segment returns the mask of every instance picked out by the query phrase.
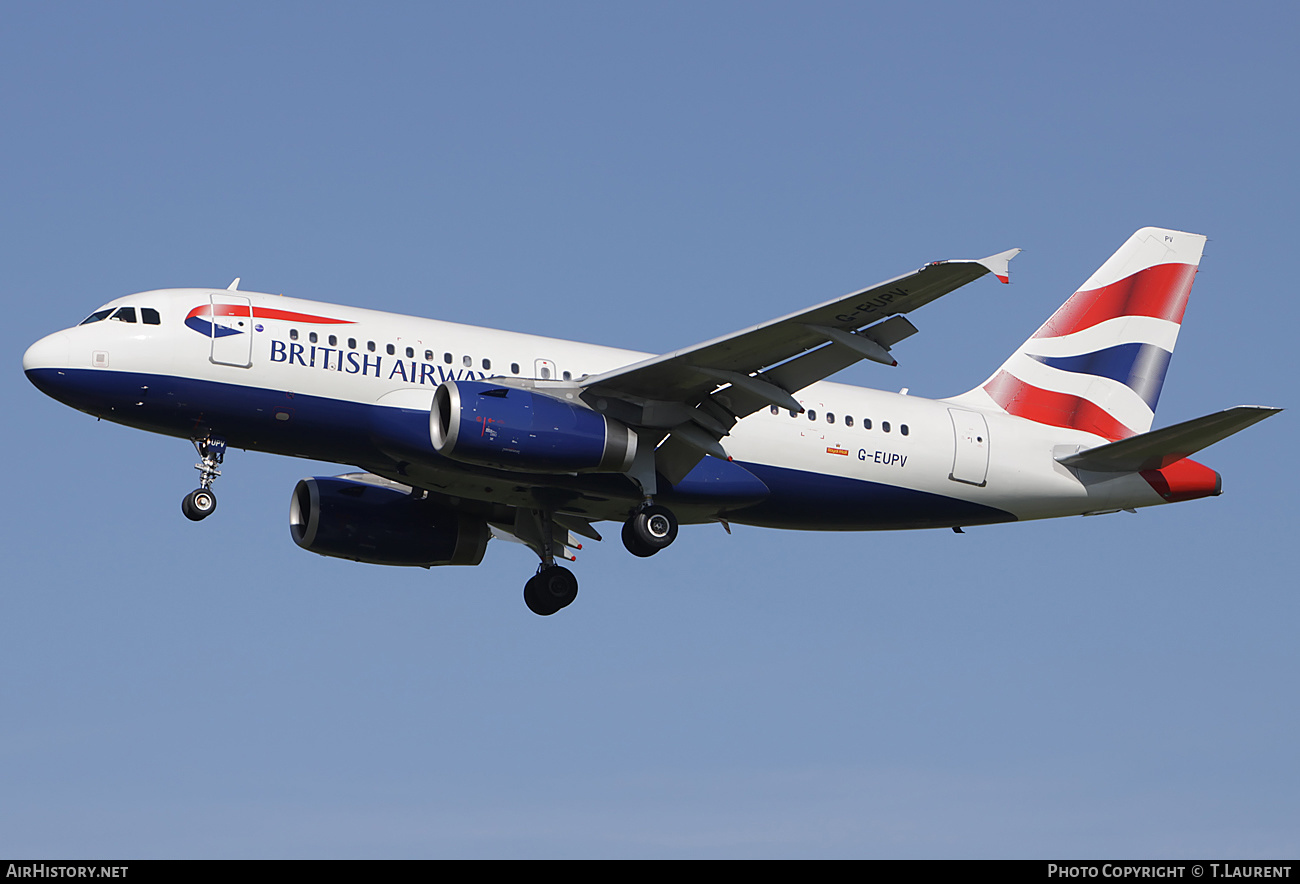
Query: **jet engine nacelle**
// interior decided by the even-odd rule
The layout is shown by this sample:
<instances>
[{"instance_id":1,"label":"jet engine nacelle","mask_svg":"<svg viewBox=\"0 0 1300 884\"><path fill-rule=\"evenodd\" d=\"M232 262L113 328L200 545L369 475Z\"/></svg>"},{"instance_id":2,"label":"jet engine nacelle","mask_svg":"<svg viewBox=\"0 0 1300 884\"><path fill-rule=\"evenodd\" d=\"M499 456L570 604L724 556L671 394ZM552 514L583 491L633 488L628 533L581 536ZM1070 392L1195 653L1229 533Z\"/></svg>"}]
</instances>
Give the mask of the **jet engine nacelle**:
<instances>
[{"instance_id":1,"label":"jet engine nacelle","mask_svg":"<svg viewBox=\"0 0 1300 884\"><path fill-rule=\"evenodd\" d=\"M536 391L477 381L445 381L436 392L430 418L430 437L437 453L459 461L523 472L623 472L630 469L636 450L637 437L628 427L584 406Z\"/></svg>"},{"instance_id":2,"label":"jet engine nacelle","mask_svg":"<svg viewBox=\"0 0 1300 884\"><path fill-rule=\"evenodd\" d=\"M399 488L340 478L317 477L298 481L293 493L290 518L291 534L295 543L304 549L322 555L375 564L404 566L479 565L492 532L484 520L439 506L426 499L417 499Z\"/></svg>"}]
</instances>

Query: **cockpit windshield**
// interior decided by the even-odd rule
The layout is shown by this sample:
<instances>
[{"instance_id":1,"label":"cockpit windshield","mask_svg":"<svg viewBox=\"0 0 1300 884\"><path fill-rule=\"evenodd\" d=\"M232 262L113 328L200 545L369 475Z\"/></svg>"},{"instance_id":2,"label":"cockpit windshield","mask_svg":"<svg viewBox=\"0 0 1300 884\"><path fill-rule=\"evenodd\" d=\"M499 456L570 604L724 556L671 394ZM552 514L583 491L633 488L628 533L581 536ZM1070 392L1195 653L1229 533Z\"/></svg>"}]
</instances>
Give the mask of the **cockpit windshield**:
<instances>
[{"instance_id":1,"label":"cockpit windshield","mask_svg":"<svg viewBox=\"0 0 1300 884\"><path fill-rule=\"evenodd\" d=\"M94 312L78 325L85 325L104 320L114 312L114 308L106 308Z\"/></svg>"},{"instance_id":2,"label":"cockpit windshield","mask_svg":"<svg viewBox=\"0 0 1300 884\"><path fill-rule=\"evenodd\" d=\"M104 308L93 313L78 325L84 325L98 322L111 317L113 320L131 323L137 323L136 307L124 306L116 308ZM140 318L145 325L160 325L160 315L157 309L145 307L140 309Z\"/></svg>"}]
</instances>

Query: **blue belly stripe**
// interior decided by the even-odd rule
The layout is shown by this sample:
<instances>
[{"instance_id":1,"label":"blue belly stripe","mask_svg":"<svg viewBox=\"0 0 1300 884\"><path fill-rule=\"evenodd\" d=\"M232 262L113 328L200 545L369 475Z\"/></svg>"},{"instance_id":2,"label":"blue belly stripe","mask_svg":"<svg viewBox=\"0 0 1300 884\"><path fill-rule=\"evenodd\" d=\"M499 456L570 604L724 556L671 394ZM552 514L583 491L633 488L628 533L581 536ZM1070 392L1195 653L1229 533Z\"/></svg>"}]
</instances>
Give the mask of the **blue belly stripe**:
<instances>
[{"instance_id":1,"label":"blue belly stripe","mask_svg":"<svg viewBox=\"0 0 1300 884\"><path fill-rule=\"evenodd\" d=\"M428 412L344 401L247 386L177 377L91 369L33 369L26 373L34 386L58 401L98 417L148 431L185 439L211 431L225 437L230 447L351 465L374 471L402 472L402 461L435 465L467 474L504 475L499 472L446 461L433 450L428 430ZM733 522L767 527L813 530L876 530L973 525L1015 521L1017 517L1002 510L937 494L847 477L821 474L756 463L729 463L707 457L676 486L665 482L659 498L666 504L714 507ZM611 498L635 501L639 496L631 482L619 474L568 476L513 474L519 483L598 490Z\"/></svg>"}]
</instances>

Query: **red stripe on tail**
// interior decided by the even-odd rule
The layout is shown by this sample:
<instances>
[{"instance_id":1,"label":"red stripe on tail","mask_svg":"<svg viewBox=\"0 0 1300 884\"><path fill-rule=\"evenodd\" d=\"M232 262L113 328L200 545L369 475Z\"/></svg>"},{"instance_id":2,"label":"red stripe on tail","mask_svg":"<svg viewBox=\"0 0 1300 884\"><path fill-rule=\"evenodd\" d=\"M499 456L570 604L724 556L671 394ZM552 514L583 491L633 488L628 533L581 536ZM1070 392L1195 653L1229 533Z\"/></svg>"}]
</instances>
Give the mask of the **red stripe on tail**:
<instances>
[{"instance_id":1,"label":"red stripe on tail","mask_svg":"<svg viewBox=\"0 0 1300 884\"><path fill-rule=\"evenodd\" d=\"M1097 405L1079 396L1046 390L1026 383L1004 371L999 371L995 377L984 385L984 389L997 404L1010 414L1043 424L1089 432L1114 441L1135 435L1134 431L1122 424Z\"/></svg>"},{"instance_id":2,"label":"red stripe on tail","mask_svg":"<svg viewBox=\"0 0 1300 884\"><path fill-rule=\"evenodd\" d=\"M1171 263L1152 266L1099 289L1078 291L1059 308L1035 334L1034 338L1055 337L1079 331L1117 317L1134 315L1155 317L1181 324L1197 268L1193 265Z\"/></svg>"}]
</instances>

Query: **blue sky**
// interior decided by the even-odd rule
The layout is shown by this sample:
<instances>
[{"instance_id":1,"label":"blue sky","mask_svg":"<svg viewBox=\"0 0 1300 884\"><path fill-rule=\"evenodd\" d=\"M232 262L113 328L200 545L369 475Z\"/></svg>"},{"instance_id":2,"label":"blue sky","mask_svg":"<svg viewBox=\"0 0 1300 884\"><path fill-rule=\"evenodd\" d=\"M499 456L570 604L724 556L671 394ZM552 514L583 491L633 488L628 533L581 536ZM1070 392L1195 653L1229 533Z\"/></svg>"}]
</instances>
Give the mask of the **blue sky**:
<instances>
[{"instance_id":1,"label":"blue sky","mask_svg":"<svg viewBox=\"0 0 1300 884\"><path fill-rule=\"evenodd\" d=\"M341 468L236 451L226 459L217 516L196 526L178 512L195 479L189 445L89 419L38 394L19 371L25 346L127 292L242 280L245 288L655 351L673 350L891 277L927 262L1023 247L1008 288L983 280L911 316L922 332L898 347L899 367L855 366L844 381L945 396L976 385L1138 226L1164 225L1210 236L1156 421L1161 426L1235 404L1294 405L1297 309L1288 268L1296 232L1295 11L1290 5L1022 4L529 4L120 4L10 4L0 36L0 288L11 319L0 328L11 369L0 377L7 468L0 661L0 854L63 857L631 857L1286 857L1300 852L1294 480L1289 411L1204 453L1225 478L1222 498L1120 515L947 532L813 534L689 527L668 553L637 561L612 537L579 555L580 600L556 618L531 616L519 596L536 560L523 547L494 543L479 569L386 569L306 555L289 541L286 514L294 481Z\"/></svg>"}]
</instances>

